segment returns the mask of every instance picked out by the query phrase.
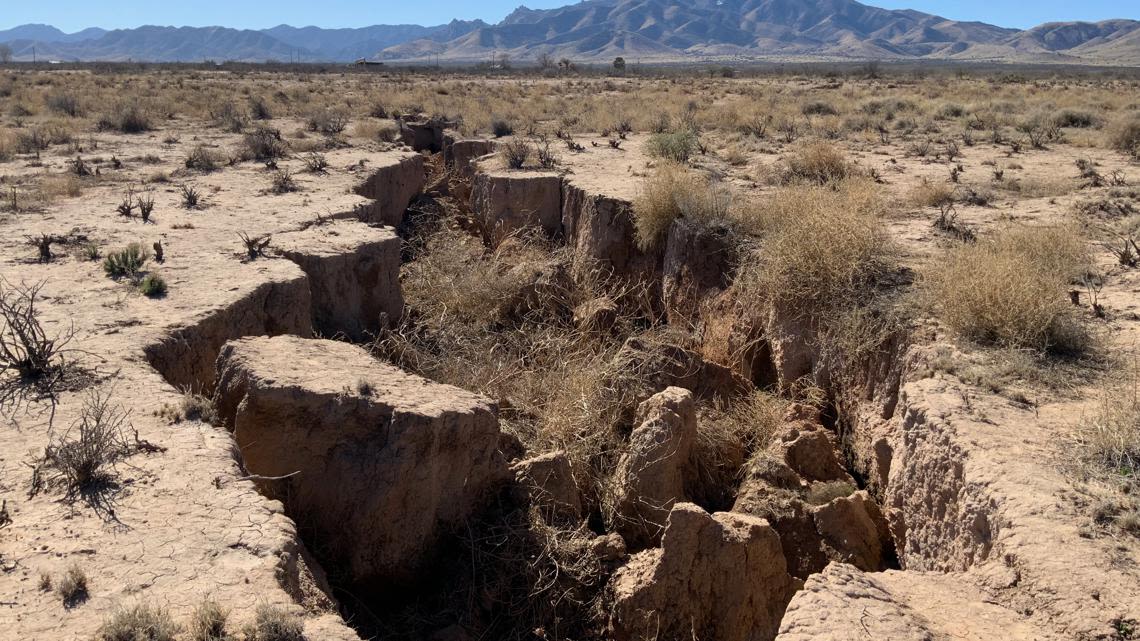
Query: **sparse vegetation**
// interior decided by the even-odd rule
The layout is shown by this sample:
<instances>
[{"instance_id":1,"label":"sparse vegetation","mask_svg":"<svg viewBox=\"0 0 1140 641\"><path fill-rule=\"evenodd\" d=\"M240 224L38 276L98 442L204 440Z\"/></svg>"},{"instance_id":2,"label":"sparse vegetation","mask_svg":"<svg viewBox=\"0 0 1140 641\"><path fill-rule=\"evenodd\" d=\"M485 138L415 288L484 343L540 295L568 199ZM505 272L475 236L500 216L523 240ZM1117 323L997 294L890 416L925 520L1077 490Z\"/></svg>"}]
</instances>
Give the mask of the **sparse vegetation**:
<instances>
[{"instance_id":1,"label":"sparse vegetation","mask_svg":"<svg viewBox=\"0 0 1140 641\"><path fill-rule=\"evenodd\" d=\"M179 185L179 190L183 208L188 209L195 209L200 206L202 197L201 193L196 187L187 184Z\"/></svg>"},{"instance_id":2,"label":"sparse vegetation","mask_svg":"<svg viewBox=\"0 0 1140 641\"><path fill-rule=\"evenodd\" d=\"M813 143L799 148L785 159L786 164L780 176L780 182L786 184L799 182L819 184L821 185L841 181L858 173L852 164L847 161L843 154L832 145L821 143Z\"/></svg>"},{"instance_id":3,"label":"sparse vegetation","mask_svg":"<svg viewBox=\"0 0 1140 641\"><path fill-rule=\"evenodd\" d=\"M327 159L323 154L312 152L303 157L306 169L309 173L320 174L327 173L329 163Z\"/></svg>"},{"instance_id":4,"label":"sparse vegetation","mask_svg":"<svg viewBox=\"0 0 1140 641\"><path fill-rule=\"evenodd\" d=\"M1132 116L1123 119L1114 124L1109 135L1109 143L1112 149L1129 154L1134 158L1140 159L1140 116Z\"/></svg>"},{"instance_id":5,"label":"sparse vegetation","mask_svg":"<svg viewBox=\"0 0 1140 641\"><path fill-rule=\"evenodd\" d=\"M100 117L97 124L99 130L112 130L127 134L138 134L151 130L152 126L150 118L137 103L120 103L111 110Z\"/></svg>"},{"instance_id":6,"label":"sparse vegetation","mask_svg":"<svg viewBox=\"0 0 1140 641\"><path fill-rule=\"evenodd\" d=\"M279 130L264 126L257 126L243 136L241 148L239 154L242 159L247 160L269 161L284 157L287 153L287 148Z\"/></svg>"},{"instance_id":7,"label":"sparse vegetation","mask_svg":"<svg viewBox=\"0 0 1140 641\"><path fill-rule=\"evenodd\" d=\"M296 192L301 188L297 184L293 174L289 169L275 171L273 175L270 190L272 193L281 194Z\"/></svg>"}]
</instances>

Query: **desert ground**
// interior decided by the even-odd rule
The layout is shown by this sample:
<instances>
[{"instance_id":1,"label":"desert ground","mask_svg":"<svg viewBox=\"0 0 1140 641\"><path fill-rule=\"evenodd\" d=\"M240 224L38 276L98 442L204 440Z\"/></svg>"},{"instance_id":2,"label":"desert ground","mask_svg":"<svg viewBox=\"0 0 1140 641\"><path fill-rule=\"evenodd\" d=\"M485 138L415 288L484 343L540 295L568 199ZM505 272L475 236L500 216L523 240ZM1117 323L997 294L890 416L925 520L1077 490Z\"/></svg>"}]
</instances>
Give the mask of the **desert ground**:
<instances>
[{"instance_id":1,"label":"desert ground","mask_svg":"<svg viewBox=\"0 0 1140 641\"><path fill-rule=\"evenodd\" d=\"M566 639L780 641L835 639L1126 640L1140 636L1140 79L1125 72L1011 71L728 73L493 75L438 70L409 73L131 66L57 69L10 66L0 73L0 639L202 641Z\"/></svg>"}]
</instances>

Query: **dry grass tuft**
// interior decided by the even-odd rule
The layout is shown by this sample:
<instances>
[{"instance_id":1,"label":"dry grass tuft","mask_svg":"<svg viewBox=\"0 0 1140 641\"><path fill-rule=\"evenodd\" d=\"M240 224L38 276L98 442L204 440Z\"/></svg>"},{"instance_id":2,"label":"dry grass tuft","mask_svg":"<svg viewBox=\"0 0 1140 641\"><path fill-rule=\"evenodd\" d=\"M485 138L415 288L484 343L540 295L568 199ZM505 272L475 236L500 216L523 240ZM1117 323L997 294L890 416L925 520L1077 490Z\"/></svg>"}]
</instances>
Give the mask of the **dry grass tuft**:
<instances>
[{"instance_id":1,"label":"dry grass tuft","mask_svg":"<svg viewBox=\"0 0 1140 641\"><path fill-rule=\"evenodd\" d=\"M916 207L939 207L952 203L954 199L954 188L950 184L942 182L934 182L924 179L910 191L908 201Z\"/></svg>"},{"instance_id":2,"label":"dry grass tuft","mask_svg":"<svg viewBox=\"0 0 1140 641\"><path fill-rule=\"evenodd\" d=\"M167 610L146 604L139 604L132 607L117 609L100 627L97 637L100 641L174 641L180 631Z\"/></svg>"},{"instance_id":3,"label":"dry grass tuft","mask_svg":"<svg viewBox=\"0 0 1140 641\"><path fill-rule=\"evenodd\" d=\"M284 607L266 604L261 604L257 607L254 622L246 626L243 632L245 641L306 641L303 632L303 623L300 617Z\"/></svg>"},{"instance_id":4,"label":"dry grass tuft","mask_svg":"<svg viewBox=\"0 0 1140 641\"><path fill-rule=\"evenodd\" d=\"M189 632L191 641L229 641L231 637L227 631L227 620L230 613L213 600L205 600L195 610L191 619Z\"/></svg>"},{"instance_id":5,"label":"dry grass tuft","mask_svg":"<svg viewBox=\"0 0 1140 641\"><path fill-rule=\"evenodd\" d=\"M1083 237L1074 226L1066 226L1004 229L991 239L951 249L925 277L927 292L942 322L964 338L983 344L1058 353L1079 353L1089 346L1089 338L1068 298L1070 284L1083 274L1090 262Z\"/></svg>"}]
</instances>

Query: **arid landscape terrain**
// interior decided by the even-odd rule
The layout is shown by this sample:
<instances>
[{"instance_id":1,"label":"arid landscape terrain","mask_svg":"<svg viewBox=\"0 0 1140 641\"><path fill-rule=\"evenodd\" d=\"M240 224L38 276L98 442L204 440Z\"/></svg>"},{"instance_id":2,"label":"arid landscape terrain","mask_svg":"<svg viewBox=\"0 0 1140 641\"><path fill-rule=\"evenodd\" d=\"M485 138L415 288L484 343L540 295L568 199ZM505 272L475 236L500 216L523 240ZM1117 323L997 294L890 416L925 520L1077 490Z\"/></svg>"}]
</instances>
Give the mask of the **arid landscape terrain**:
<instances>
[{"instance_id":1,"label":"arid landscape terrain","mask_svg":"<svg viewBox=\"0 0 1140 641\"><path fill-rule=\"evenodd\" d=\"M9 65L0 75L0 639L177 641L498 640L1140 640L1140 77L1131 70L786 69L777 74L686 71L541 72L96 65L60 68Z\"/></svg>"}]
</instances>

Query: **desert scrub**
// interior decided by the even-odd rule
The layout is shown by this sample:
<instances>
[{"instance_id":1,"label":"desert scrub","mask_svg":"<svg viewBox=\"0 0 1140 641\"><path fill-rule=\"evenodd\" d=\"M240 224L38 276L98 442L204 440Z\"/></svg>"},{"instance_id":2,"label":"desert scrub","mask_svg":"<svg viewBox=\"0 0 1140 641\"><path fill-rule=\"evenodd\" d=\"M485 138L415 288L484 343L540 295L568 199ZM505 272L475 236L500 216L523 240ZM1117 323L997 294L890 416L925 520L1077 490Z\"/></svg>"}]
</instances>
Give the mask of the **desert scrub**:
<instances>
[{"instance_id":1,"label":"desert scrub","mask_svg":"<svg viewBox=\"0 0 1140 641\"><path fill-rule=\"evenodd\" d=\"M672 132L653 134L647 143L647 152L652 156L669 160L679 163L686 163L691 156L699 150L699 141L696 134L691 129Z\"/></svg>"},{"instance_id":2,"label":"desert scrub","mask_svg":"<svg viewBox=\"0 0 1140 641\"><path fill-rule=\"evenodd\" d=\"M216 153L203 145L199 144L193 148L188 155L184 163L186 168L206 172L217 170L222 163L222 158Z\"/></svg>"},{"instance_id":3,"label":"desert scrub","mask_svg":"<svg viewBox=\"0 0 1140 641\"><path fill-rule=\"evenodd\" d=\"M954 199L954 188L948 183L924 179L908 193L908 201L915 207L938 207L952 203Z\"/></svg>"},{"instance_id":4,"label":"desert scrub","mask_svg":"<svg viewBox=\"0 0 1140 641\"><path fill-rule=\"evenodd\" d=\"M288 152L287 145L283 140L279 130L264 126L257 126L251 131L244 134L239 152L239 157L245 160L254 160L265 161L284 157Z\"/></svg>"},{"instance_id":5,"label":"desert scrub","mask_svg":"<svg viewBox=\"0 0 1140 641\"><path fill-rule=\"evenodd\" d=\"M1052 227L1026 227L1005 229L989 239L952 248L925 273L923 278L929 302L942 322L958 335L981 344L1056 353L1082 352L1088 345L1088 336L1067 296L1071 284L1085 273L1090 261L1083 237L1074 225Z\"/></svg>"},{"instance_id":6,"label":"desert scrub","mask_svg":"<svg viewBox=\"0 0 1140 641\"><path fill-rule=\"evenodd\" d=\"M684 218L705 223L717 221L727 221L732 198L729 189L721 183L678 164L667 163L658 167L652 176L643 183L640 191L633 201L633 208L637 242L641 249L647 251L659 246L664 241L670 227L677 218Z\"/></svg>"},{"instance_id":7,"label":"desert scrub","mask_svg":"<svg viewBox=\"0 0 1140 641\"><path fill-rule=\"evenodd\" d=\"M103 264L104 272L113 279L126 278L137 278L143 267L150 257L150 252L139 243L135 242L129 244L126 248L109 253L105 258Z\"/></svg>"},{"instance_id":8,"label":"desert scrub","mask_svg":"<svg viewBox=\"0 0 1140 641\"><path fill-rule=\"evenodd\" d=\"M142 278L138 286L140 293L148 297L154 298L164 296L168 291L168 286L164 278L158 274L150 273Z\"/></svg>"},{"instance_id":9,"label":"desert scrub","mask_svg":"<svg viewBox=\"0 0 1140 641\"><path fill-rule=\"evenodd\" d=\"M112 130L128 134L144 133L152 128L150 118L138 104L132 103L120 103L110 111L100 116L96 124L97 128L102 131Z\"/></svg>"},{"instance_id":10,"label":"desert scrub","mask_svg":"<svg viewBox=\"0 0 1140 641\"><path fill-rule=\"evenodd\" d=\"M882 204L873 182L864 179L842 181L829 186L799 185L781 188L766 200L755 205L741 220L760 238L760 249L744 262L738 282L741 300L762 300L781 303L809 315L821 315L832 309L858 303L867 287L896 267L896 252L886 235L882 219Z\"/></svg>"},{"instance_id":11,"label":"desert scrub","mask_svg":"<svg viewBox=\"0 0 1140 641\"><path fill-rule=\"evenodd\" d=\"M97 641L174 641L180 630L166 610L146 603L115 610L104 622L98 630Z\"/></svg>"}]
</instances>

